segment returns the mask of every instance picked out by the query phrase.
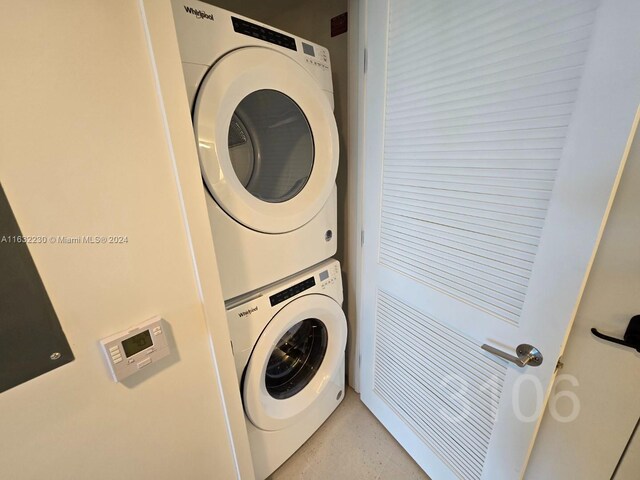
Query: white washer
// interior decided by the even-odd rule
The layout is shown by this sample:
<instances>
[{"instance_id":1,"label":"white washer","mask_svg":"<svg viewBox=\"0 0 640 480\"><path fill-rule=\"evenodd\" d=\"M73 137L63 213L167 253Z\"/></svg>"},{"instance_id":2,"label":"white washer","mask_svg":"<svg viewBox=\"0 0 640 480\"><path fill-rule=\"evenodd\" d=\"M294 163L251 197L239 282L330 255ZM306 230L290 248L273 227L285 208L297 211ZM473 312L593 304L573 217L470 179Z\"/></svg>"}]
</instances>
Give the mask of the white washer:
<instances>
[{"instance_id":1,"label":"white washer","mask_svg":"<svg viewBox=\"0 0 640 480\"><path fill-rule=\"evenodd\" d=\"M338 136L333 110L333 91L328 49L211 5L193 1L173 1L173 10L189 101L192 108L193 120L212 231L221 277L224 299L230 299L293 274L332 256L336 251L336 236L337 211L335 181L338 165Z\"/></svg>"},{"instance_id":2,"label":"white washer","mask_svg":"<svg viewBox=\"0 0 640 480\"><path fill-rule=\"evenodd\" d=\"M264 479L274 471L300 447L332 413L344 397L344 359L347 335L346 319L341 307L343 296L339 262L331 259L258 292L241 297L227 304L227 315L244 408L256 478Z\"/></svg>"}]
</instances>

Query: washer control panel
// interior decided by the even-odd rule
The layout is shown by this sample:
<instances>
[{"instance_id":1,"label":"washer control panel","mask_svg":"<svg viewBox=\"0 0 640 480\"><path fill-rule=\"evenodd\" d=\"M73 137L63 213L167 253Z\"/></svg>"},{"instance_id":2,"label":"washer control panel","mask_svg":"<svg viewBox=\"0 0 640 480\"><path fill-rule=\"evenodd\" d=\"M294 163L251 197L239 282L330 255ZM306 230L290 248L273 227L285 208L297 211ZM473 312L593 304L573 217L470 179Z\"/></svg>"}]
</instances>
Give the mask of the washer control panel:
<instances>
[{"instance_id":1,"label":"washer control panel","mask_svg":"<svg viewBox=\"0 0 640 480\"><path fill-rule=\"evenodd\" d=\"M323 270L321 270L316 274L283 290L277 292L269 296L270 304L273 307L297 295L318 285L323 290L334 288L337 286L341 286L339 282L340 278L340 268L339 263L335 262Z\"/></svg>"},{"instance_id":2,"label":"washer control panel","mask_svg":"<svg viewBox=\"0 0 640 480\"><path fill-rule=\"evenodd\" d=\"M334 287L340 278L340 265L336 262L335 264L329 265L327 269L319 272L318 276L320 281L320 285L323 290Z\"/></svg>"},{"instance_id":3,"label":"washer control panel","mask_svg":"<svg viewBox=\"0 0 640 480\"><path fill-rule=\"evenodd\" d=\"M270 303L272 307L299 294L300 293L311 288L317 285L313 276L284 290L270 296Z\"/></svg>"},{"instance_id":4,"label":"washer control panel","mask_svg":"<svg viewBox=\"0 0 640 480\"><path fill-rule=\"evenodd\" d=\"M170 354L165 326L161 317L156 316L123 332L115 334L101 340L100 343L114 381L119 382L152 363Z\"/></svg>"}]
</instances>

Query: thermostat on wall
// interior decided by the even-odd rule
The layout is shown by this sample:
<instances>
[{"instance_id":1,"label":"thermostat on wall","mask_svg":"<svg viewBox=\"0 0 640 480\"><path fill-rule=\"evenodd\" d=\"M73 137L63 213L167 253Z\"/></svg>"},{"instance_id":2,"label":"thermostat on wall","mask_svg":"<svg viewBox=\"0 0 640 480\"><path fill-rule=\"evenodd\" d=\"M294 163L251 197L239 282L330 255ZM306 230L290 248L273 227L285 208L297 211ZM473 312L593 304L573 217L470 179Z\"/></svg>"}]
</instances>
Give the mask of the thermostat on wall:
<instances>
[{"instance_id":1,"label":"thermostat on wall","mask_svg":"<svg viewBox=\"0 0 640 480\"><path fill-rule=\"evenodd\" d=\"M162 318L156 316L128 330L103 339L100 342L110 368L114 381L118 382L137 372L153 362L169 355L170 351Z\"/></svg>"}]
</instances>

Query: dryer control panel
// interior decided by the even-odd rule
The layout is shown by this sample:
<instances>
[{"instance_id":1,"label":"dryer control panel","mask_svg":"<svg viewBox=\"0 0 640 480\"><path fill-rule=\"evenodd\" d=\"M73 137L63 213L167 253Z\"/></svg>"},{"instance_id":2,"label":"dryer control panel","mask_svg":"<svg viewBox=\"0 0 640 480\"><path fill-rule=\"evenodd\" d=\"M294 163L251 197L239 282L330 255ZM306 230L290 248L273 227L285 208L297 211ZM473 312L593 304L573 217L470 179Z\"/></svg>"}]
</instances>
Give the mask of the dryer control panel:
<instances>
[{"instance_id":1,"label":"dryer control panel","mask_svg":"<svg viewBox=\"0 0 640 480\"><path fill-rule=\"evenodd\" d=\"M330 70L328 52L326 48L305 43L303 40L301 43L302 44L303 52L305 55L305 61L308 65L317 67L323 70Z\"/></svg>"},{"instance_id":2,"label":"dryer control panel","mask_svg":"<svg viewBox=\"0 0 640 480\"><path fill-rule=\"evenodd\" d=\"M258 24L233 16L231 17L233 26L235 32L263 40L292 50L297 51L296 42L294 38L290 36Z\"/></svg>"}]
</instances>

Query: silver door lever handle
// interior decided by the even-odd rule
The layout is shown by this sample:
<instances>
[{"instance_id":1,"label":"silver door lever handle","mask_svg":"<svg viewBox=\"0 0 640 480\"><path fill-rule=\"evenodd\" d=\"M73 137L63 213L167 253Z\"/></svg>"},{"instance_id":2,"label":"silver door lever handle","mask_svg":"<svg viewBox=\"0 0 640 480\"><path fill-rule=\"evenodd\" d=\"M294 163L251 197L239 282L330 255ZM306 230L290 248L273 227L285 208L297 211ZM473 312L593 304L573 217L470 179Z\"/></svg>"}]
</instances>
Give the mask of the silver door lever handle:
<instances>
[{"instance_id":1,"label":"silver door lever handle","mask_svg":"<svg viewBox=\"0 0 640 480\"><path fill-rule=\"evenodd\" d=\"M513 363L519 367L523 368L528 365L534 367L541 365L543 361L543 356L539 350L531 345L527 344L520 344L516 349L517 356L514 356L492 346L484 344L480 347L486 351Z\"/></svg>"}]
</instances>

